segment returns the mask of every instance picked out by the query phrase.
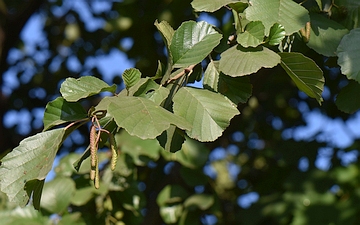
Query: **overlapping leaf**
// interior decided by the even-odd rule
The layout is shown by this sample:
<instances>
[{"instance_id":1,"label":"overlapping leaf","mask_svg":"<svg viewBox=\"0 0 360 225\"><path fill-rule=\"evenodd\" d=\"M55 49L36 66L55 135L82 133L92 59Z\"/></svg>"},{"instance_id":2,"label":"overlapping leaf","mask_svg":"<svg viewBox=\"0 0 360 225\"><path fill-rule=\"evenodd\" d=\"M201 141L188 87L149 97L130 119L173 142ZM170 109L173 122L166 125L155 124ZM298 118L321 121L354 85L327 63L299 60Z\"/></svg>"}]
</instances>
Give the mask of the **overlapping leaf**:
<instances>
[{"instance_id":1,"label":"overlapping leaf","mask_svg":"<svg viewBox=\"0 0 360 225\"><path fill-rule=\"evenodd\" d=\"M79 100L90 96L95 95L101 92L108 91L114 93L116 90L116 85L114 85L110 86L103 81L95 77L91 76L85 76L78 79L72 78L67 78L61 85L60 91L64 99L69 102L74 102Z\"/></svg>"},{"instance_id":2,"label":"overlapping leaf","mask_svg":"<svg viewBox=\"0 0 360 225\"><path fill-rule=\"evenodd\" d=\"M87 118L87 114L83 107L79 103L75 102L68 102L64 99L61 97L59 97L54 100L48 103L46 107L43 120L44 126L44 130L47 130L54 126L62 124L68 122L79 120L86 118Z\"/></svg>"},{"instance_id":3,"label":"overlapping leaf","mask_svg":"<svg viewBox=\"0 0 360 225\"><path fill-rule=\"evenodd\" d=\"M252 91L252 87L250 81L248 77L230 77L224 74L219 71L219 61L211 61L208 66L204 74L203 84L205 88L218 92L224 95L230 99L230 100L236 104L246 102L251 95Z\"/></svg>"},{"instance_id":4,"label":"overlapping leaf","mask_svg":"<svg viewBox=\"0 0 360 225\"><path fill-rule=\"evenodd\" d=\"M300 53L278 53L281 57L281 65L297 86L300 90L304 92L309 96L316 99L320 105L323 100L321 95L324 87L324 79L322 71L316 64L313 60L305 56Z\"/></svg>"},{"instance_id":5,"label":"overlapping leaf","mask_svg":"<svg viewBox=\"0 0 360 225\"><path fill-rule=\"evenodd\" d=\"M181 117L177 116L152 102L152 101L144 98L136 97L119 97L110 102L108 109L108 113L113 116L115 121L119 127L123 127L130 134L139 137L143 139L152 139L158 136L172 124L182 129L191 130L191 124Z\"/></svg>"},{"instance_id":6,"label":"overlapping leaf","mask_svg":"<svg viewBox=\"0 0 360 225\"><path fill-rule=\"evenodd\" d=\"M192 6L196 11L200 11L213 12L228 4L233 3L239 2L239 0L210 0L212 1L206 0L193 0L191 4Z\"/></svg>"},{"instance_id":7,"label":"overlapping leaf","mask_svg":"<svg viewBox=\"0 0 360 225\"><path fill-rule=\"evenodd\" d=\"M55 130L46 131L27 138L20 142L20 145L2 159L0 169L0 181L1 191L7 194L9 200L16 203L21 206L25 206L29 199L30 198L31 190L24 190L24 187L27 182L33 180L43 180L51 169L57 152L64 139L65 133L65 129L57 129Z\"/></svg>"},{"instance_id":8,"label":"overlapping leaf","mask_svg":"<svg viewBox=\"0 0 360 225\"><path fill-rule=\"evenodd\" d=\"M281 25L277 23L271 27L267 40L270 45L279 45L285 37L286 33L284 27Z\"/></svg>"},{"instance_id":9,"label":"overlapping leaf","mask_svg":"<svg viewBox=\"0 0 360 225\"><path fill-rule=\"evenodd\" d=\"M197 23L193 21L189 21L183 23L175 32L171 41L170 49L173 61L174 68L178 68L185 67L196 64L202 61L220 42L222 35L217 32L211 25L203 21Z\"/></svg>"},{"instance_id":10,"label":"overlapping leaf","mask_svg":"<svg viewBox=\"0 0 360 225\"><path fill-rule=\"evenodd\" d=\"M256 47L262 43L264 38L264 32L265 28L261 21L254 21L247 24L244 32L243 33L239 33L237 37L237 42L243 46L244 47Z\"/></svg>"},{"instance_id":11,"label":"overlapping leaf","mask_svg":"<svg viewBox=\"0 0 360 225\"><path fill-rule=\"evenodd\" d=\"M320 54L330 57L332 56L336 56L336 52L341 40L349 31L343 26L333 20L327 18L321 15L317 14L310 14L311 20L311 29L309 42L306 44Z\"/></svg>"},{"instance_id":12,"label":"overlapping leaf","mask_svg":"<svg viewBox=\"0 0 360 225\"><path fill-rule=\"evenodd\" d=\"M184 118L192 124L192 129L185 132L192 138L203 142L216 140L230 123L230 121L234 116L239 114L239 112L234 104L226 98L223 95L206 90L187 87L183 87L177 92L173 99L174 104L173 107L174 113Z\"/></svg>"},{"instance_id":13,"label":"overlapping leaf","mask_svg":"<svg viewBox=\"0 0 360 225\"><path fill-rule=\"evenodd\" d=\"M265 28L265 34L268 35L270 29L273 24L278 23L284 26L286 34L289 35L301 29L310 20L309 17L308 12L305 8L291 0L255 0L251 1L251 5L244 11L248 20L253 21L260 21L264 24Z\"/></svg>"},{"instance_id":14,"label":"overlapping leaf","mask_svg":"<svg viewBox=\"0 0 360 225\"><path fill-rule=\"evenodd\" d=\"M358 82L360 82L360 65L359 61L360 57L360 28L356 28L356 29L351 30L349 34L345 35L341 41L340 44L337 49L338 63L341 67L341 72L346 75L349 79L353 79L357 81Z\"/></svg>"},{"instance_id":15,"label":"overlapping leaf","mask_svg":"<svg viewBox=\"0 0 360 225\"><path fill-rule=\"evenodd\" d=\"M276 53L265 47L259 46L256 48L244 48L239 45L238 46L234 46L222 53L219 66L220 71L227 75L234 77L248 75L256 72L263 67L266 68L271 68L275 66L280 63L280 57Z\"/></svg>"}]
</instances>

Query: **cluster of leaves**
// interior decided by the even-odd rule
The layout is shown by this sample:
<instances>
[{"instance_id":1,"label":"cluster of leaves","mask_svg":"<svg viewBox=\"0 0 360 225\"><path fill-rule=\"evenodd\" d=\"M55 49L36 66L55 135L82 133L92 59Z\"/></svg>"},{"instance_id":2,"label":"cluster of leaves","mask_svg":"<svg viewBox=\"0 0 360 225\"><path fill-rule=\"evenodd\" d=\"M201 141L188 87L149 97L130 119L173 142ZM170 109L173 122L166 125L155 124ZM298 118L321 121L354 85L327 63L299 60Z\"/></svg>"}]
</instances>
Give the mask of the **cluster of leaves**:
<instances>
[{"instance_id":1,"label":"cluster of leaves","mask_svg":"<svg viewBox=\"0 0 360 225\"><path fill-rule=\"evenodd\" d=\"M176 161L185 167L180 170L181 177L189 187L207 184L207 179L201 171L207 160L208 152L199 142L213 142L221 136L233 117L240 113L236 105L247 102L252 93L249 76L264 68L272 68L280 65L299 89L321 104L324 81L323 73L313 60L298 52L292 52L294 39L304 40L308 46L320 54L329 57L337 56L342 72L350 79L358 80L359 69L355 63L358 53L354 45L359 38L359 28L350 29L318 13L309 13L307 9L291 0L218 1L194 0L191 4L196 11L212 12L227 6L234 18L234 32L230 34L221 34L211 25L205 22L186 21L175 30L165 21L155 21L155 25L162 36L168 53L167 63L159 62L156 74L145 78L138 69L127 69L122 76L126 88L117 94L115 85L110 86L101 80L91 76L65 79L60 88L61 96L47 104L44 116L44 131L23 140L18 147L2 159L0 170L0 187L10 200L25 207L31 196L36 209L41 207L49 213L65 214L69 204L75 207L102 204L97 221L135 223L141 221L141 210L144 206L144 198L138 186L136 167L147 165L151 160L157 161L160 157L168 161ZM209 212L220 216L218 204L213 194L190 194L182 185L164 185L157 198L160 214L165 223L198 224L198 213ZM57 169L57 178L44 184L45 177L50 171L57 152L66 138L79 127L89 123L94 127L94 117L98 122L98 132L96 145L101 149L114 147L107 135L114 135L120 151L116 167L110 168L111 153L100 151L94 165L88 158L94 146L94 136L90 137L90 147L81 155L73 153L62 159ZM360 107L351 103L348 97L358 91L358 84L351 82L339 95L337 102L341 109L348 112L356 110ZM113 96L103 98L87 112L80 102L102 92L111 92ZM98 185L88 181L95 164L100 169ZM203 80L203 88L188 87L188 84ZM322 1L316 1L317 12L324 12ZM208 63L204 73L201 62L205 59ZM72 222L81 221L74 213L71 218ZM217 195L225 195L224 190L216 190ZM329 44L326 38L330 35L334 35ZM230 180L223 178L231 186L235 185ZM218 164L218 169L223 171L222 164Z\"/></svg>"}]
</instances>

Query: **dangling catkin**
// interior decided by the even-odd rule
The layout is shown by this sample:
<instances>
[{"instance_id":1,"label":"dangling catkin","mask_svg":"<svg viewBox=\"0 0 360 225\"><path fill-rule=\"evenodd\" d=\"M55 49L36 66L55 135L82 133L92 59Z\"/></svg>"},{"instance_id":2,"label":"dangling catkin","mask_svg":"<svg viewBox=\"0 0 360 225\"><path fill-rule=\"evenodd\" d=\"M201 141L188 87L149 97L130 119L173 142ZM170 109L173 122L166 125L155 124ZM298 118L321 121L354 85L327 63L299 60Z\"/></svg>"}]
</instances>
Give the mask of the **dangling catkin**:
<instances>
[{"instance_id":1,"label":"dangling catkin","mask_svg":"<svg viewBox=\"0 0 360 225\"><path fill-rule=\"evenodd\" d=\"M90 128L90 146L90 153L91 167L95 167L96 163L96 154L97 149L96 136L96 127L92 124Z\"/></svg>"},{"instance_id":2,"label":"dangling catkin","mask_svg":"<svg viewBox=\"0 0 360 225\"><path fill-rule=\"evenodd\" d=\"M118 154L116 142L113 134L111 132L109 135L110 146L112 154L111 159L111 169L112 171L115 170L117 162Z\"/></svg>"}]
</instances>

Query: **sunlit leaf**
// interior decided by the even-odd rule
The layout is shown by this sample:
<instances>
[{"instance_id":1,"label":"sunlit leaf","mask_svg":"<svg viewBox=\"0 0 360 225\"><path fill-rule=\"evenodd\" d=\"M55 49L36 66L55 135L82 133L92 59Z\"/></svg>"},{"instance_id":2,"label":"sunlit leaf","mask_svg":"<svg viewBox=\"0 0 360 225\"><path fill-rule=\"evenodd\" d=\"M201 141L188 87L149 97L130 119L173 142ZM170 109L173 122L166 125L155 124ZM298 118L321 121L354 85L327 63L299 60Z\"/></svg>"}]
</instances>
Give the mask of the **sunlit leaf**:
<instances>
[{"instance_id":1,"label":"sunlit leaf","mask_svg":"<svg viewBox=\"0 0 360 225\"><path fill-rule=\"evenodd\" d=\"M333 20L321 15L317 14L310 14L311 22L311 29L309 42L306 44L320 54L330 57L331 56L336 56L336 52L341 40L349 31L343 26Z\"/></svg>"},{"instance_id":2,"label":"sunlit leaf","mask_svg":"<svg viewBox=\"0 0 360 225\"><path fill-rule=\"evenodd\" d=\"M133 86L139 81L141 77L141 73L138 69L134 68L130 68L130 69L125 70L122 75L122 78L125 84L127 90Z\"/></svg>"},{"instance_id":3,"label":"sunlit leaf","mask_svg":"<svg viewBox=\"0 0 360 225\"><path fill-rule=\"evenodd\" d=\"M239 2L239 0L210 0L212 1L206 0L193 0L191 3L192 7L197 11L200 11L213 12L228 4L233 3Z\"/></svg>"},{"instance_id":4,"label":"sunlit leaf","mask_svg":"<svg viewBox=\"0 0 360 225\"><path fill-rule=\"evenodd\" d=\"M210 195L202 194L194 194L186 199L183 206L190 209L194 207L203 210L205 210L212 206L214 203L214 197Z\"/></svg>"},{"instance_id":5,"label":"sunlit leaf","mask_svg":"<svg viewBox=\"0 0 360 225\"><path fill-rule=\"evenodd\" d=\"M98 93L108 91L114 93L116 90L116 85L114 85L110 86L103 81L95 77L91 76L85 76L78 79L71 78L67 78L61 85L60 91L64 99L69 102L74 102L87 97L98 94Z\"/></svg>"},{"instance_id":6,"label":"sunlit leaf","mask_svg":"<svg viewBox=\"0 0 360 225\"><path fill-rule=\"evenodd\" d=\"M157 105L153 102L147 99L139 97L120 97L122 98L117 98L109 104L108 109L108 113L114 117L114 119L119 127L122 127L132 135L134 135L143 139L152 139L158 136L165 130L169 128L171 123L182 129L191 130L191 124L181 117L177 116L161 107Z\"/></svg>"},{"instance_id":7,"label":"sunlit leaf","mask_svg":"<svg viewBox=\"0 0 360 225\"><path fill-rule=\"evenodd\" d=\"M244 48L239 45L232 47L221 54L221 57L219 67L220 71L227 75L234 77L248 75L256 72L262 68L271 68L275 66L280 63L280 57L276 53L271 50L267 48L262 46L258 46L257 48Z\"/></svg>"},{"instance_id":8,"label":"sunlit leaf","mask_svg":"<svg viewBox=\"0 0 360 225\"><path fill-rule=\"evenodd\" d=\"M310 97L315 98L320 105L323 100L321 95L324 87L324 82L325 82L322 71L316 64L313 60L305 56L300 53L278 53L281 57L281 65L297 86L300 90L304 92Z\"/></svg>"},{"instance_id":9,"label":"sunlit leaf","mask_svg":"<svg viewBox=\"0 0 360 225\"><path fill-rule=\"evenodd\" d=\"M185 132L189 135L189 137L202 141L212 141L216 140L230 123L230 121L234 116L239 114L239 112L234 104L230 100L226 99L223 95L206 90L187 87L183 87L177 92L173 99L174 105L173 104L174 113L184 118L192 124L192 129Z\"/></svg>"},{"instance_id":10,"label":"sunlit leaf","mask_svg":"<svg viewBox=\"0 0 360 225\"><path fill-rule=\"evenodd\" d=\"M161 21L160 23L156 20L154 24L162 36L164 40L167 47L169 48L172 39L175 31L174 30L169 24L169 23L165 21Z\"/></svg>"},{"instance_id":11,"label":"sunlit leaf","mask_svg":"<svg viewBox=\"0 0 360 225\"><path fill-rule=\"evenodd\" d=\"M359 61L360 57L360 28L356 28L356 29L351 30L349 34L345 35L341 41L340 44L337 49L338 63L340 65L342 73L347 76L348 79L353 79L357 81L358 82L360 82L360 65Z\"/></svg>"},{"instance_id":12,"label":"sunlit leaf","mask_svg":"<svg viewBox=\"0 0 360 225\"><path fill-rule=\"evenodd\" d=\"M251 22L246 25L245 30L243 33L239 33L237 37L237 42L243 46L244 47L256 47L262 43L264 38L264 32L265 28L261 21L254 21L256 22Z\"/></svg>"},{"instance_id":13,"label":"sunlit leaf","mask_svg":"<svg viewBox=\"0 0 360 225\"><path fill-rule=\"evenodd\" d=\"M70 122L87 118L87 114L83 107L79 103L75 102L68 102L64 99L61 97L59 97L54 100L48 103L45 109L44 117L43 119L44 127L44 131L47 130L52 127L58 125L68 122Z\"/></svg>"},{"instance_id":14,"label":"sunlit leaf","mask_svg":"<svg viewBox=\"0 0 360 225\"><path fill-rule=\"evenodd\" d=\"M285 37L286 33L285 34L285 30L283 26L277 23L275 23L270 29L269 35L267 39L268 43L271 45L279 45Z\"/></svg>"},{"instance_id":15,"label":"sunlit leaf","mask_svg":"<svg viewBox=\"0 0 360 225\"><path fill-rule=\"evenodd\" d=\"M26 182L36 179L39 180L43 180L51 169L57 152L64 139L65 133L65 129L56 129L54 130L46 131L27 138L20 142L19 146L7 155L1 160L0 173L0 181L1 191L7 194L10 201L15 202L19 205L25 206L30 197L24 189Z\"/></svg>"},{"instance_id":16,"label":"sunlit leaf","mask_svg":"<svg viewBox=\"0 0 360 225\"><path fill-rule=\"evenodd\" d=\"M211 25L203 21L197 23L193 21L185 22L176 30L172 39L170 49L173 61L174 67L177 68L185 67L196 64L202 61L220 42L222 35L217 32Z\"/></svg>"},{"instance_id":17,"label":"sunlit leaf","mask_svg":"<svg viewBox=\"0 0 360 225\"><path fill-rule=\"evenodd\" d=\"M299 30L304 27L306 23L310 20L309 17L308 12L305 8L291 0L256 0L251 2L250 6L244 11L248 20L253 21L260 21L264 24L265 28L265 35L269 34L270 28L276 23L283 25L287 36Z\"/></svg>"}]
</instances>

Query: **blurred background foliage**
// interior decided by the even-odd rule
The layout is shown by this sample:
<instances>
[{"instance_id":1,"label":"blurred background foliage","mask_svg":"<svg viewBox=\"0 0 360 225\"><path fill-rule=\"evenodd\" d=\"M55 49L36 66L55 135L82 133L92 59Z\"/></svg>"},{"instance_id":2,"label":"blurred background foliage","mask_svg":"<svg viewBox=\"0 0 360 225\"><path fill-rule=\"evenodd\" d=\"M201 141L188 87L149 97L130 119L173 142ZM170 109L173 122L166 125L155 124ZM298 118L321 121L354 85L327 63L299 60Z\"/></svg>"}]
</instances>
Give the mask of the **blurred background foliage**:
<instances>
[{"instance_id":1,"label":"blurred background foliage","mask_svg":"<svg viewBox=\"0 0 360 225\"><path fill-rule=\"evenodd\" d=\"M281 69L264 69L250 76L253 86L253 95L247 103L239 106L242 114L233 119L231 125L216 142L202 144L188 139L183 150L174 154L163 151L154 140L141 140L123 133L117 136L122 152L115 172L111 172L107 165L108 151L103 151L100 156L102 165L100 189L95 190L88 178L89 167L83 166L78 173L73 168L73 163L85 149L87 129L76 132L67 140L59 153L58 162L51 180L45 183L40 212L30 208L17 208L0 195L0 218L3 224L223 224L269 225L288 224L331 224L360 224L360 185L358 157L359 141L359 112L349 115L338 110L334 103L336 95L349 81L340 73L334 57L325 58L311 50L301 41L295 40L293 48L316 61L323 71L326 82L321 106L298 90ZM161 38L154 25L155 20L167 20L175 29L185 20L210 19L222 31L225 37L233 33L230 11L225 8L211 14L193 12L189 0L129 0L111 1L89 0L0 0L0 149L2 154L11 150L25 137L42 130L42 117L46 103L59 95L59 85L67 77L78 77L84 75L93 75L110 83L121 84L121 74L125 68L136 67L149 76L156 74L157 60L166 61L166 51ZM358 26L360 4L354 0L335 1L337 7L326 8L333 1L322 1L325 12L333 19L344 24L350 29ZM309 0L303 4L310 10L317 1ZM99 99L94 98L84 105L94 105ZM27 25L34 19L37 25L28 29Z\"/></svg>"}]
</instances>

